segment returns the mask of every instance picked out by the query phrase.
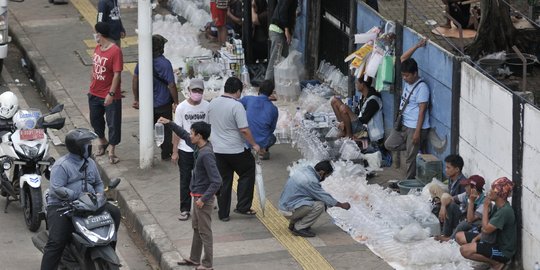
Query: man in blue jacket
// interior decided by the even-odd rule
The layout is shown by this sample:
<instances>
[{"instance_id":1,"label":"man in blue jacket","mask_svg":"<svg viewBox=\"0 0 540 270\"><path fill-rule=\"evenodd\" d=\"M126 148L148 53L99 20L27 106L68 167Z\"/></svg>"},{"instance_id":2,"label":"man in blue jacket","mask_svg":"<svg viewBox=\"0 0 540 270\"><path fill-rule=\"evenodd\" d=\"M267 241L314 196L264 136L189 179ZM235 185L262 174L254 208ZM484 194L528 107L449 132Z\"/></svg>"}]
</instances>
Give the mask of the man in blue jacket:
<instances>
[{"instance_id":1,"label":"man in blue jacket","mask_svg":"<svg viewBox=\"0 0 540 270\"><path fill-rule=\"evenodd\" d=\"M316 235L310 229L323 212L328 207L338 207L347 210L351 207L348 202L343 203L339 202L335 199L323 189L320 183L327 177L332 174L333 170L330 161L326 160L318 163L314 167L306 166L296 169L290 176L280 197L279 204L279 209L285 217L289 219L289 230L295 235L305 237L313 237Z\"/></svg>"},{"instance_id":2,"label":"man in blue jacket","mask_svg":"<svg viewBox=\"0 0 540 270\"><path fill-rule=\"evenodd\" d=\"M274 84L271 80L266 80L261 83L258 96L245 96L240 101L246 110L247 118L250 130L256 143L262 148L259 154L261 159L266 160L270 158L269 148L276 143L276 138L274 134L278 117L278 109L268 97L273 94Z\"/></svg>"}]
</instances>

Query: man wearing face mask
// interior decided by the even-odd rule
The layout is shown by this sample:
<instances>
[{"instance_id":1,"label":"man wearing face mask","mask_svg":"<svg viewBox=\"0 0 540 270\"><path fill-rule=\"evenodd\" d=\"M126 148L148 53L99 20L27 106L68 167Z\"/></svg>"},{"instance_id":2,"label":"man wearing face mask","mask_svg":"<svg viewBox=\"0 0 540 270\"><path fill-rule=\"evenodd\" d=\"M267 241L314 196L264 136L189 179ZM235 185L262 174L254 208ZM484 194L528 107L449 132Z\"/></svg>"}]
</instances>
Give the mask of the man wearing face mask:
<instances>
[{"instance_id":1,"label":"man wearing face mask","mask_svg":"<svg viewBox=\"0 0 540 270\"><path fill-rule=\"evenodd\" d=\"M335 199L322 188L321 184L326 178L332 174L333 168L329 160L318 162L314 167L310 166L306 166L296 169L290 176L281 194L278 207L280 211L289 221L289 229L294 235L304 237L314 237L316 234L311 231L311 227L325 210L328 207L339 207L346 210L350 209L350 204L347 202L341 203Z\"/></svg>"},{"instance_id":2,"label":"man wearing face mask","mask_svg":"<svg viewBox=\"0 0 540 270\"><path fill-rule=\"evenodd\" d=\"M154 123L161 117L172 119L172 112L178 104L178 93L173 71L172 65L168 59L164 57L164 46L167 41L163 36L157 34L152 36L153 66L153 99ZM160 147L162 160L169 160L174 150L172 143L172 130L167 126L165 126L164 135L164 140ZM133 108L138 109L139 107L139 89L138 84L139 66L137 63L132 80L132 89L134 96Z\"/></svg>"},{"instance_id":3,"label":"man wearing face mask","mask_svg":"<svg viewBox=\"0 0 540 270\"><path fill-rule=\"evenodd\" d=\"M173 149L178 149L172 153L172 161L178 164L180 175L180 213L179 220L184 221L189 219L191 207L190 185L192 177L192 171L194 167L194 160L193 150L185 141L180 139L176 134L173 134ZM201 121L208 122L208 113L209 101L203 100L204 86L203 80L195 78L191 80L188 88L189 92L189 97L178 105L176 109L174 122L185 130L190 130L192 124Z\"/></svg>"},{"instance_id":4,"label":"man wearing face mask","mask_svg":"<svg viewBox=\"0 0 540 270\"><path fill-rule=\"evenodd\" d=\"M92 141L98 137L95 133L87 129L79 128L69 132L66 136L65 143L69 153L58 159L54 164L51 171L50 184L47 200L47 221L49 233L48 241L45 247L41 265L41 270L50 270L57 269L59 263L64 249L66 245L71 239L72 232L74 232L74 228L70 217L66 216L61 216L57 209L62 207L62 203L68 201L73 201L77 199L86 192L94 194L97 196L104 196L104 186L95 162L90 156L92 155ZM118 230L120 223L120 213L119 209L111 204L107 203L104 207L111 215L114 220L116 230Z\"/></svg>"}]
</instances>

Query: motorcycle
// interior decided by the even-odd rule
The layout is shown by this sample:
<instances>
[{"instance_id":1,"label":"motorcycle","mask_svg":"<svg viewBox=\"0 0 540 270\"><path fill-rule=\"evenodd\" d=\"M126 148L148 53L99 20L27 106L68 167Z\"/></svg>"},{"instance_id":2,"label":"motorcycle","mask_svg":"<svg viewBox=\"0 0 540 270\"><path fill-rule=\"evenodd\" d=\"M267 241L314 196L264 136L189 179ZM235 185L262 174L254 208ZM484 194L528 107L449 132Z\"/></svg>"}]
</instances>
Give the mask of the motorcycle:
<instances>
[{"instance_id":1,"label":"motorcycle","mask_svg":"<svg viewBox=\"0 0 540 270\"><path fill-rule=\"evenodd\" d=\"M119 269L121 265L118 257L114 249L111 245L113 241L116 241L117 237L114 221L110 213L105 210L103 206L107 203L109 203L103 195L97 196L93 194L85 193L78 199L74 201L64 203L63 207L57 209L56 211L64 215L71 217L75 232L72 233L72 238L70 242L66 247L63 253L59 268L60 269L101 270L112 270ZM32 237L32 241L35 247L42 252L48 239L48 231L43 231ZM110 190L116 188L120 182L119 177L110 181L108 188Z\"/></svg>"},{"instance_id":2,"label":"motorcycle","mask_svg":"<svg viewBox=\"0 0 540 270\"><path fill-rule=\"evenodd\" d=\"M43 175L48 179L50 175L50 167L55 162L54 158L49 156L48 149L49 149L47 129L61 129L65 123L65 118L57 116L63 109L63 103L52 108L48 114L43 115L37 110L19 110L11 120L0 120L0 156L4 157L2 161L2 172L0 178L0 195L6 197L5 214L10 203L18 200L23 208L25 222L28 229L33 232L37 231L41 225L41 222L44 218L41 183Z\"/></svg>"}]
</instances>

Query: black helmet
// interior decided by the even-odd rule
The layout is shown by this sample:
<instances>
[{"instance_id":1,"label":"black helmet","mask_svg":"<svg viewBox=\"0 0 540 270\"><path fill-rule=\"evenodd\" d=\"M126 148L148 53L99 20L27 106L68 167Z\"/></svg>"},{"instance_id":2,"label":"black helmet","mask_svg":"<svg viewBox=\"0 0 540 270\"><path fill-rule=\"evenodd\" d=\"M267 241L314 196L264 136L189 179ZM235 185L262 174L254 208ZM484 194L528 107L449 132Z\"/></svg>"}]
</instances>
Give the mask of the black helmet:
<instances>
[{"instance_id":1,"label":"black helmet","mask_svg":"<svg viewBox=\"0 0 540 270\"><path fill-rule=\"evenodd\" d=\"M78 128L73 130L69 131L65 138L65 143L67 148L69 152L73 154L78 155L82 158L84 158L85 151L85 145L90 143L90 142L98 137L95 133L85 128Z\"/></svg>"}]
</instances>

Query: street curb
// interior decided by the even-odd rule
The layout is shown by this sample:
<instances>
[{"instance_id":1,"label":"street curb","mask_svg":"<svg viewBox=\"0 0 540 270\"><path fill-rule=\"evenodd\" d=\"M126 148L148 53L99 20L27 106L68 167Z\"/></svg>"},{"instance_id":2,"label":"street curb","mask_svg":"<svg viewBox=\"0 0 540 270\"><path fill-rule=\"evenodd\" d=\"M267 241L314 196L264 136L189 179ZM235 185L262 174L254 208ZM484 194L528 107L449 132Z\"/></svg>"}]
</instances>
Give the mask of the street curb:
<instances>
[{"instance_id":1,"label":"street curb","mask_svg":"<svg viewBox=\"0 0 540 270\"><path fill-rule=\"evenodd\" d=\"M118 202L122 215L126 222L131 228L144 242L146 247L159 264L161 270L182 269L175 263L183 258L182 257L150 211L140 196L126 178L122 180L127 184L122 184L115 190L111 194ZM13 13L10 11L9 33L13 39L13 43L18 47L23 54L29 69L38 89L43 93L45 99L50 105L62 103L66 106L64 108L66 119L65 130L70 130L77 127L91 128L91 126L76 106L69 95L47 64L45 60L28 36ZM100 169L103 180L107 183L110 179L108 174L108 170L115 170L126 171L129 169L117 163L114 167L96 162Z\"/></svg>"}]
</instances>

